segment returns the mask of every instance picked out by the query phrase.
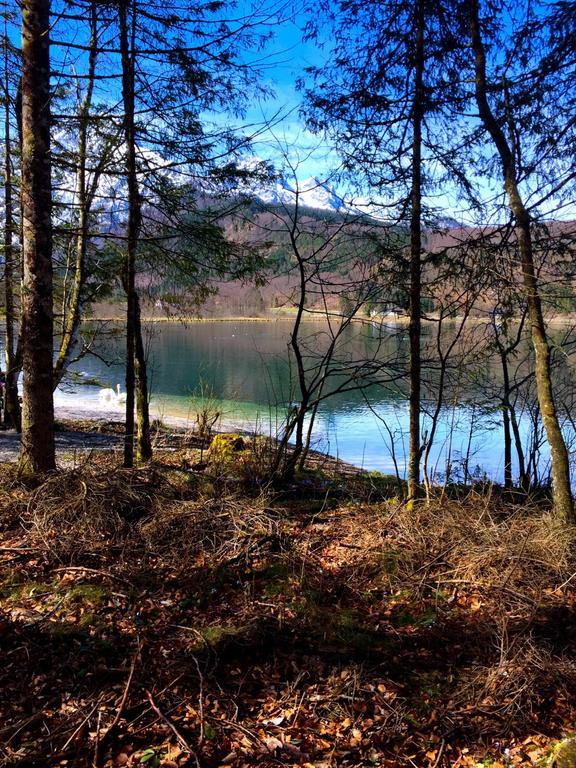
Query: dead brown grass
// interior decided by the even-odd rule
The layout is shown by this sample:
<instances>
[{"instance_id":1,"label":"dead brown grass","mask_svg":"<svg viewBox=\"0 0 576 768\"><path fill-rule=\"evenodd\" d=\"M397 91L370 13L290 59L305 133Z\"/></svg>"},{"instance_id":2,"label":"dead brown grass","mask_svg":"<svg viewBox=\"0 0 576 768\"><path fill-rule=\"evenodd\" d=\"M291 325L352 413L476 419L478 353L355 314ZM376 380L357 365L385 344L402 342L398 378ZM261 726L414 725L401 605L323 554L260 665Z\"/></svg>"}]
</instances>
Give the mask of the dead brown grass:
<instances>
[{"instance_id":1,"label":"dead brown grass","mask_svg":"<svg viewBox=\"0 0 576 768\"><path fill-rule=\"evenodd\" d=\"M84 465L77 469L51 476L30 494L25 512L22 517L25 525L29 526L32 539L43 545L52 555L61 558L73 559L109 546L130 535L135 523L159 504L169 487L153 469L127 470L115 468L111 471L98 466Z\"/></svg>"},{"instance_id":2,"label":"dead brown grass","mask_svg":"<svg viewBox=\"0 0 576 768\"><path fill-rule=\"evenodd\" d=\"M101 466L85 465L78 469L49 477L36 489L22 493L21 505L11 514L12 523L18 513L32 541L58 559L71 562L115 546L119 548L128 545L162 557L163 561L173 567L185 568L197 558L209 555L213 563L224 562L233 558L248 557L261 541L278 541L281 530L279 514L270 509L267 497L263 494L253 499L233 494L215 497L204 486L194 474L174 470L147 468L138 470L106 469Z\"/></svg>"},{"instance_id":3,"label":"dead brown grass","mask_svg":"<svg viewBox=\"0 0 576 768\"><path fill-rule=\"evenodd\" d=\"M202 498L173 503L157 508L141 522L138 528L138 534L149 550L162 555L163 560L175 567L182 567L199 557L209 556L212 563L216 565L235 559L248 559L262 542L279 541L281 534L281 524L278 514L268 507L268 498L264 495L251 499L232 495L216 499Z\"/></svg>"},{"instance_id":4,"label":"dead brown grass","mask_svg":"<svg viewBox=\"0 0 576 768\"><path fill-rule=\"evenodd\" d=\"M14 571L0 596L11 622L0 626L14 634L12 657L20 665L11 680L34 678L35 655L19 651L42 632L36 654L55 652L48 661L60 665L50 684L57 694L70 660L78 655L76 640L80 631L83 645L111 636L122 653L113 665L124 672L142 654L129 695L138 723L131 737L138 749L167 739L139 714L148 690L160 692L157 700L194 734L201 714L187 715L189 703L203 700L204 714L217 700L227 717L208 716L218 736L201 745L210 764L221 765L231 747L218 751L236 719L241 734L257 733L282 713L282 728L293 729L301 743L316 741L315 763L331 762L337 740L348 740L342 759L337 765L400 765L400 748L418 766L453 766L460 746L480 757L491 738L514 748L546 722L549 734L560 735L576 710L573 583L576 573L575 534L537 506L514 506L496 495L472 492L463 500L437 499L410 512L396 500L368 503L369 494L345 494L343 487L356 489L363 479L317 473L291 485L287 492L241 494L239 483L224 483L218 496L210 472L190 471L174 453L150 467L126 471L101 459L28 488L9 478L0 492L0 512L12 526L4 562ZM81 703L66 734L73 733L88 717L95 733L99 696L109 697L108 723L114 721L119 681L113 677L84 710L85 683L75 677L65 683ZM182 690L172 684L188 669ZM100 665L102 650L96 644L91 650ZM62 644L70 641L71 653L61 655ZM527 765L521 753L514 765ZM54 718L50 732L62 726Z\"/></svg>"},{"instance_id":5,"label":"dead brown grass","mask_svg":"<svg viewBox=\"0 0 576 768\"><path fill-rule=\"evenodd\" d=\"M414 514L399 504L389 522L389 532L394 535L397 550L395 579L425 584L431 581L441 586L466 585L522 591L526 589L534 596L546 590L563 588L576 571L576 530L553 519L550 513L534 506L516 507L493 498L472 494L465 500L435 502L421 507Z\"/></svg>"}]
</instances>

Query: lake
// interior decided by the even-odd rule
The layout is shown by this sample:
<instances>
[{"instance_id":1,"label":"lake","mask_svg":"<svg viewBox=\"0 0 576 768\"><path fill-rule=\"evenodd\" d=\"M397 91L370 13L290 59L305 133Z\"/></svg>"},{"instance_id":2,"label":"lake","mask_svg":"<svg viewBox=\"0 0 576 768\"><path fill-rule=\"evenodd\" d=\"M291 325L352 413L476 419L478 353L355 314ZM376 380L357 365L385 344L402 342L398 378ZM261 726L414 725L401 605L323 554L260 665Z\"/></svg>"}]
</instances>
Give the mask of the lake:
<instances>
[{"instance_id":1,"label":"lake","mask_svg":"<svg viewBox=\"0 0 576 768\"><path fill-rule=\"evenodd\" d=\"M152 409L155 413L187 420L192 426L197 409L207 406L220 411L224 423L274 433L281 429L285 408L297 398L287 347L291 325L290 321L239 322L159 323L146 326L146 341L149 358ZM381 366L369 387L367 377L357 379L365 389L340 392L321 403L313 431L314 447L368 470L404 475L407 444L408 412L405 381L398 377L407 356L407 329L403 326L378 327L356 323L344 334L335 359L336 372L330 379L330 387L340 387L359 360L380 360ZM487 391L496 386L497 369L473 352L480 345L469 339L470 355L450 371L449 385L428 467L442 480L449 460L453 477L457 477L467 456L470 471L501 481L503 474L502 419L499 409L487 406ZM119 334L110 333L96 341L97 356L88 355L73 366L78 378L63 385L56 394L56 403L64 405L80 401L100 408L99 387L114 387L119 382L124 390L123 343ZM424 332L424 343L427 359L424 384L425 410L433 409L438 373L431 330ZM310 368L316 364L318 352L325 349L329 337L321 323L304 324L304 355ZM530 420L525 413L519 421L525 446L533 439ZM545 477L548 469L548 454L544 444L538 454L539 473ZM422 430L430 430L430 418L424 415ZM121 407L109 405L110 412L121 416Z\"/></svg>"}]
</instances>

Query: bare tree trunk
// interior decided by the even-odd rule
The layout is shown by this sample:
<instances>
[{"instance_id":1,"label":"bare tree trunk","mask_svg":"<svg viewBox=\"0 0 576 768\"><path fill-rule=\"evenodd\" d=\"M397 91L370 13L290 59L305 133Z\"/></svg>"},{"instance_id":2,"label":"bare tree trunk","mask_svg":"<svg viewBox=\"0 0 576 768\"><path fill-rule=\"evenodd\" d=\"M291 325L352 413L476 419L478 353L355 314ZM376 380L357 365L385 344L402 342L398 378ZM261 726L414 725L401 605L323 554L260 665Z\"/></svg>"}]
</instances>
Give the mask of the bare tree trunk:
<instances>
[{"instance_id":1,"label":"bare tree trunk","mask_svg":"<svg viewBox=\"0 0 576 768\"><path fill-rule=\"evenodd\" d=\"M119 0L120 48L122 63L122 92L124 108L124 133L127 157L126 171L128 188L129 204L127 232L127 244L123 279L127 300L126 341L126 400L124 454L124 466L128 468L134 465L134 433L135 423L134 416L135 394L135 325L136 319L135 264L141 213L140 209L136 170L135 134L134 115L134 63L129 46L127 12L129 0Z\"/></svg>"},{"instance_id":2,"label":"bare tree trunk","mask_svg":"<svg viewBox=\"0 0 576 768\"><path fill-rule=\"evenodd\" d=\"M296 409L287 418L286 428L284 434L277 447L276 454L271 470L273 476L281 476L284 480L292 477L303 448L303 436L304 420L309 404L310 395L306 378L306 372L300 344L299 334L304 315L307 290L307 283L304 262L299 250L296 233L298 216L298 200L297 198L294 218L289 233L291 245L297 260L298 267L299 289L297 311L289 342L296 363L298 383L300 392L300 402ZM296 429L296 440L292 452L288 452L288 444Z\"/></svg>"},{"instance_id":3,"label":"bare tree trunk","mask_svg":"<svg viewBox=\"0 0 576 768\"><path fill-rule=\"evenodd\" d=\"M504 442L504 487L507 489L512 488L513 483L512 474L512 442L510 412L510 384L508 367L506 353L502 348L500 352L503 377L503 398L502 402L503 416Z\"/></svg>"},{"instance_id":4,"label":"bare tree trunk","mask_svg":"<svg viewBox=\"0 0 576 768\"><path fill-rule=\"evenodd\" d=\"M431 418L430 431L424 442L423 451L423 474L427 500L430 501L432 485L429 472L429 460L431 451L436 435L440 418L444 405L446 379L448 372L448 364L451 356L464 331L473 303L473 299L469 298L465 304L463 317L453 338L449 343L445 352L442 347L442 339L444 316L444 311L441 307L436 336L436 352L440 366L436 404Z\"/></svg>"},{"instance_id":5,"label":"bare tree trunk","mask_svg":"<svg viewBox=\"0 0 576 768\"><path fill-rule=\"evenodd\" d=\"M21 412L18 394L18 380L19 368L16 356L16 339L15 332L16 314L14 284L15 250L13 244L14 230L12 190L12 178L10 108L11 104L9 83L8 38L5 30L4 44L5 48L4 69L5 125L4 150L4 186L5 208L4 235L4 265L5 309L6 314L5 327L5 364L6 368L5 407L5 422L15 427L17 431L21 432Z\"/></svg>"},{"instance_id":6,"label":"bare tree trunk","mask_svg":"<svg viewBox=\"0 0 576 768\"><path fill-rule=\"evenodd\" d=\"M519 473L519 485L524 491L528 491L530 484L526 474L524 453L514 401L512 395L513 391L518 385L513 385L510 376L510 369L509 362L510 356L518 347L521 342L528 309L524 309L515 337L509 345L502 342L496 322L494 326L495 341L500 357L503 375L503 393L502 402L505 412L503 416L504 422L505 439L510 441L509 451L510 455L506 455L507 448L505 443L505 488L507 483L506 466L510 467L509 483L512 487L512 468L511 445L513 436L518 461ZM508 438L506 434L506 418L508 422Z\"/></svg>"},{"instance_id":7,"label":"bare tree trunk","mask_svg":"<svg viewBox=\"0 0 576 768\"><path fill-rule=\"evenodd\" d=\"M523 449L518 420L516 416L515 406L510 401L510 421L514 438L514 442L518 459L519 471L519 483L521 488L526 492L528 492L530 487L530 481L529 476L526 470L525 463L524 449Z\"/></svg>"},{"instance_id":8,"label":"bare tree trunk","mask_svg":"<svg viewBox=\"0 0 576 768\"><path fill-rule=\"evenodd\" d=\"M55 469L53 389L53 312L50 139L50 73L49 50L50 0L22 0L22 191L24 276L22 291L22 356L24 375L24 390L20 470L25 473L33 473Z\"/></svg>"},{"instance_id":9,"label":"bare tree trunk","mask_svg":"<svg viewBox=\"0 0 576 768\"><path fill-rule=\"evenodd\" d=\"M91 33L86 92L79 111L79 138L77 175L78 217L75 251L74 275L70 299L65 295L62 305L62 336L58 353L54 367L54 387L58 386L63 376L72 349L76 341L81 318L81 299L86 277L86 265L88 238L89 213L93 195L89 194L87 180L87 143L97 55L97 25L96 6L94 1L90 8L90 21Z\"/></svg>"},{"instance_id":10,"label":"bare tree trunk","mask_svg":"<svg viewBox=\"0 0 576 768\"><path fill-rule=\"evenodd\" d=\"M568 453L559 423L553 393L551 375L551 355L542 310L534 262L530 225L530 217L518 188L515 157L505 135L493 114L487 99L486 64L485 53L480 30L478 0L469 0L471 41L475 57L476 80L475 85L476 100L481 121L496 147L500 158L509 208L515 217L517 238L521 257L523 283L527 301L532 341L535 357L535 375L538 401L548 442L550 446L554 511L558 518L572 524L576 522L571 491Z\"/></svg>"},{"instance_id":11,"label":"bare tree trunk","mask_svg":"<svg viewBox=\"0 0 576 768\"><path fill-rule=\"evenodd\" d=\"M124 466L131 467L134 462L134 433L135 429L134 406L136 401L138 412L138 439L137 458L145 460L151 457L148 396L146 366L141 329L139 303L135 284L136 256L141 220L141 199L138 186L137 173L135 124L134 119L135 28L136 0L132 0L131 39L129 44L127 12L130 0L120 0L119 8L120 30L120 43L122 63L122 88L124 108L124 130L127 158L126 170L128 191L128 208L127 245L124 278L124 285L127 298L126 351L126 408L124 454Z\"/></svg>"},{"instance_id":12,"label":"bare tree trunk","mask_svg":"<svg viewBox=\"0 0 576 768\"><path fill-rule=\"evenodd\" d=\"M410 347L409 442L408 473L408 502L412 505L421 494L420 479L421 439L420 434L421 388L421 254L422 247L421 230L421 198L422 194L421 163L423 107L424 94L423 85L424 63L424 0L416 0L417 28L416 34L414 99L412 106L413 145L412 152L411 213L410 234L410 314L409 337Z\"/></svg>"}]
</instances>

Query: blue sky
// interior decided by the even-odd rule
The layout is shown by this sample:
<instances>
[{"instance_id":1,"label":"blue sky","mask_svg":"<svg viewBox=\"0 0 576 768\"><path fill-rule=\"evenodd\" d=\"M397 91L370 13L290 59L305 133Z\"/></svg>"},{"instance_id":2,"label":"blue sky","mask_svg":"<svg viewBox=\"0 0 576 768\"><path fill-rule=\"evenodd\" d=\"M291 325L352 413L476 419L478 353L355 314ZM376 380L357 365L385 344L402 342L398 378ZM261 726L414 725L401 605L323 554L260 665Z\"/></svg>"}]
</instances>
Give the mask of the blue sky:
<instances>
[{"instance_id":1,"label":"blue sky","mask_svg":"<svg viewBox=\"0 0 576 768\"><path fill-rule=\"evenodd\" d=\"M270 58L270 65L265 74L265 79L275 97L254 104L248 111L247 117L248 123L263 124L275 120L272 129L255 142L254 148L257 155L272 160L279 166L284 164L283 155L289 154L291 165L295 168L297 177L300 181L315 175L324 180L338 163L338 156L319 136L315 136L307 130L299 113L303 95L296 87L297 81L306 77L305 68L322 65L328 52L319 45L302 39L305 20L303 14L297 14L294 20L278 23L274 29L274 37L267 46L266 53Z\"/></svg>"},{"instance_id":2,"label":"blue sky","mask_svg":"<svg viewBox=\"0 0 576 768\"><path fill-rule=\"evenodd\" d=\"M302 40L302 31L305 24L304 13L295 13L291 20L268 17L268 23L275 34L264 50L245 53L245 61L256 60L261 62L265 82L275 94L267 100L252 100L244 120L235 119L222 115L206 115L207 119L219 124L235 124L240 129L250 125L254 131L260 126L262 131L253 144L254 155L271 161L279 168L289 164L287 175L290 180L294 174L300 182L312 176L330 182L331 172L339 166L337 151L320 137L307 132L299 112L303 94L296 90L296 81L305 76L305 69L310 66L321 66L330 54L330 39L325 40L326 45ZM82 54L60 48L53 51L53 64L65 70L67 66L77 66L78 70L83 70ZM433 202L458 220L467 214L459 212L459 204L453 191L447 189ZM62 37L63 29L65 39L71 40L76 37L84 42L87 29L85 25L65 24L58 22L54 34ZM12 11L17 18L10 29L10 36L16 44L20 44L20 30L16 0L0 0L0 8ZM501 179L497 172L490 190L483 181L487 196L502 194ZM252 6L252 0L241 0L234 15L239 18ZM103 89L115 89L119 98L119 81L104 81ZM55 17L63 4L63 0L52 0ZM263 128L274 116L277 120L271 128ZM563 217L573 216L572 203ZM346 190L338 187L339 194L347 198ZM261 7L256 13L264 13Z\"/></svg>"}]
</instances>

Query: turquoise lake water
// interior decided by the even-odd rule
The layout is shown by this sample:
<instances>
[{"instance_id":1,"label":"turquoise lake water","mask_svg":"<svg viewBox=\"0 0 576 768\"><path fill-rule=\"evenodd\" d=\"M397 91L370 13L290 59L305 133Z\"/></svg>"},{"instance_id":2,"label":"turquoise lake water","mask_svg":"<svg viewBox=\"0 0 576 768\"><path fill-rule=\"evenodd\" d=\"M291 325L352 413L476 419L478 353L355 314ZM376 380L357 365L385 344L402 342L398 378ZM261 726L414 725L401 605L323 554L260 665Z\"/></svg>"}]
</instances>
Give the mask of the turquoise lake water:
<instances>
[{"instance_id":1,"label":"turquoise lake water","mask_svg":"<svg viewBox=\"0 0 576 768\"><path fill-rule=\"evenodd\" d=\"M148 326L146 336L153 410L161 415L183 418L192 424L197 410L207 404L220 412L224 422L276 434L281 428L286 406L298 399L287 349L291 324L287 321L262 322L205 322L186 325L160 323ZM407 443L408 411L405 381L398 377L407 353L407 333L404 327L377 328L356 323L343 338L336 356L341 375L333 375L327 388L340 386L356 362L367 359L380 360L379 382L368 387L366 376L356 382L367 389L340 392L321 404L314 427L314 447L369 470L404 474ZM486 408L486 385L494 387L498 373L485 369L483 389L476 391L474 381L454 370L428 467L442 480L448 460L455 477L467 455L470 472L483 473L496 480L502 479L503 465L501 413ZM78 379L62 387L55 398L59 404L85 403L100 407L99 388L123 385L122 340L119 335L112 334L98 341L98 357L86 356L74 366ZM329 339L325 328L316 322L304 325L304 349L308 366L312 369ZM435 363L431 352L426 392L430 398L425 408L434 408ZM537 460L542 477L547 474L548 456L545 444ZM532 440L528 417L521 418L521 429L526 446ZM429 430L429 418L423 417L423 432ZM122 408L109 406L119 416Z\"/></svg>"}]
</instances>

